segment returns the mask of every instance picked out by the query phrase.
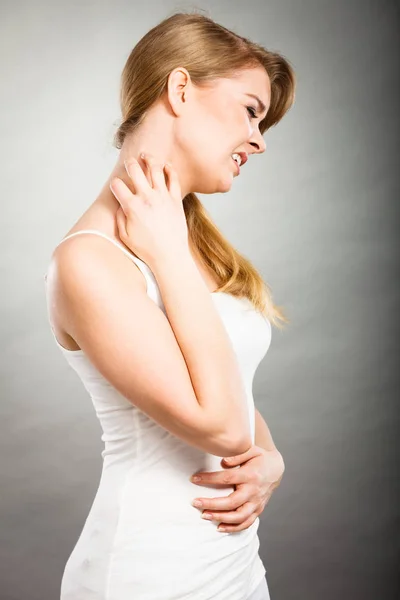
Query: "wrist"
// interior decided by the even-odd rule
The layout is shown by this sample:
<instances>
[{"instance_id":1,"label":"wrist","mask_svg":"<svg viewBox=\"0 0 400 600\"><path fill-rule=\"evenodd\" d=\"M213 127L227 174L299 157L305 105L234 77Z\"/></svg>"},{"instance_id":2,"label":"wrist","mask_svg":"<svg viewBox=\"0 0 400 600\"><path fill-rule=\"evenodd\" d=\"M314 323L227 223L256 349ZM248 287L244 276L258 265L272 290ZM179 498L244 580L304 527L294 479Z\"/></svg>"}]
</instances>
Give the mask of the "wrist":
<instances>
[{"instance_id":1,"label":"wrist","mask_svg":"<svg viewBox=\"0 0 400 600\"><path fill-rule=\"evenodd\" d=\"M168 270L172 268L176 269L178 265L193 263L195 263L187 245L181 244L181 245L170 247L166 250L164 250L152 258L151 261L150 268L155 272Z\"/></svg>"}]
</instances>

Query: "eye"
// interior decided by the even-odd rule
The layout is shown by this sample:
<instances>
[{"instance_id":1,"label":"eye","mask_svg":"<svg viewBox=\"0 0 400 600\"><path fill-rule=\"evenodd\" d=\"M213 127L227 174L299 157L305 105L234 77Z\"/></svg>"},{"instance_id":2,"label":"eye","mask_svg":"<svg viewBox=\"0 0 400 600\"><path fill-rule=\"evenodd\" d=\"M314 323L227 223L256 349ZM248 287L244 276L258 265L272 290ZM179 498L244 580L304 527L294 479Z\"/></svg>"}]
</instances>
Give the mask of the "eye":
<instances>
[{"instance_id":1,"label":"eye","mask_svg":"<svg viewBox=\"0 0 400 600\"><path fill-rule=\"evenodd\" d=\"M257 110L250 106L248 106L246 107L248 111L252 118L257 118L256 111Z\"/></svg>"}]
</instances>

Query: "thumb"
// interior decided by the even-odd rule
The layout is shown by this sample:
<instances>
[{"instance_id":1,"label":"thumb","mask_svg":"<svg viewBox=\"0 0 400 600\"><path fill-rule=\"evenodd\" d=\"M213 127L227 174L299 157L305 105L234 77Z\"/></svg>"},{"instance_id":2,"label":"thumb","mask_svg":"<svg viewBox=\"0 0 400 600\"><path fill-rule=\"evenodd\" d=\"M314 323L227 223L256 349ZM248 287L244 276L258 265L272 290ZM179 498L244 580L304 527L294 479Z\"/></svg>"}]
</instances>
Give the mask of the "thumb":
<instances>
[{"instance_id":1,"label":"thumb","mask_svg":"<svg viewBox=\"0 0 400 600\"><path fill-rule=\"evenodd\" d=\"M221 462L223 467L224 466L234 467L242 463L246 460L246 457L247 453L243 454L241 454L236 456L228 457L224 457Z\"/></svg>"},{"instance_id":2,"label":"thumb","mask_svg":"<svg viewBox=\"0 0 400 600\"><path fill-rule=\"evenodd\" d=\"M262 450L256 445L252 445L249 450L244 453L237 455L229 457L224 457L221 462L228 466L232 467L243 463L248 460L257 456L261 454Z\"/></svg>"}]
</instances>

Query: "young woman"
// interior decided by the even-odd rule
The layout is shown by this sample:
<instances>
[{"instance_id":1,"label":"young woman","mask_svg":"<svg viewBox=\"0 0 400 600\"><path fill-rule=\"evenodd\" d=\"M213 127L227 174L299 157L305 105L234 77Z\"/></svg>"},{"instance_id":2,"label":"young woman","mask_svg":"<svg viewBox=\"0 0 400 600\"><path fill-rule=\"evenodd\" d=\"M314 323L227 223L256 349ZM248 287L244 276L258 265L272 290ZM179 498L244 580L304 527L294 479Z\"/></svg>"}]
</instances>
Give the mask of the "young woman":
<instances>
[{"instance_id":1,"label":"young woman","mask_svg":"<svg viewBox=\"0 0 400 600\"><path fill-rule=\"evenodd\" d=\"M123 70L121 97L123 119L115 138L120 157L98 197L54 250L47 274L48 314L55 341L89 393L103 430L103 469L98 491L80 536L65 567L61 587L61 600L265 600L269 598L264 566L259 556L258 517L281 478L285 466L264 421L254 407L251 381L271 342L271 326L288 321L273 303L268 287L251 264L226 241L207 215L195 193L228 192L246 160L265 151L263 133L281 119L294 102L295 76L287 59L233 33L204 15L179 13L168 18L148 32L133 49ZM192 505L198 490L190 478L195 473L203 473L200 509ZM202 519L206 509L211 510L211 520ZM230 463L220 459L236 456Z\"/></svg>"}]
</instances>

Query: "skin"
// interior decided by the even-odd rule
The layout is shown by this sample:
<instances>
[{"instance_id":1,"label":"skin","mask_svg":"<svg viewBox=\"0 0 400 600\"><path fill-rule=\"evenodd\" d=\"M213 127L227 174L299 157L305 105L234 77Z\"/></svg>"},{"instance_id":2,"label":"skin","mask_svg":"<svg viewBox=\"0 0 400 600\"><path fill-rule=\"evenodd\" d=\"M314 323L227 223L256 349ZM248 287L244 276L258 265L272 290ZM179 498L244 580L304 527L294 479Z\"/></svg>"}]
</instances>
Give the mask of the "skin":
<instances>
[{"instance_id":1,"label":"skin","mask_svg":"<svg viewBox=\"0 0 400 600\"><path fill-rule=\"evenodd\" d=\"M244 151L249 154L265 152L265 142L258 128L258 124L265 115L266 111L254 118L248 113L247 106L254 108L257 114L257 104L255 100L246 96L246 92L257 94L268 109L270 101L270 82L265 70L260 68L243 71L234 79L218 79L211 88L203 89L194 86L186 69L178 68L170 74L167 93L150 110L140 128L123 146L116 167L126 179L122 161L132 156L139 160L141 150L152 156L161 163L170 162L178 174L183 197L190 192L197 192L207 194L230 191L236 172L230 157L234 151Z\"/></svg>"},{"instance_id":2,"label":"skin","mask_svg":"<svg viewBox=\"0 0 400 600\"><path fill-rule=\"evenodd\" d=\"M201 472L194 474L201 479L192 482L198 485L227 485L234 486L235 490L227 496L213 498L198 497L191 503L202 511L201 518L219 521L218 531L231 532L241 531L250 527L263 511L269 501L274 490L280 485L285 467L282 456L276 448L268 449L254 443L247 452L221 461L224 470L213 472ZM256 443L257 439L257 424L256 426ZM240 469L232 468L240 465ZM226 470L228 466L233 470Z\"/></svg>"},{"instance_id":3,"label":"skin","mask_svg":"<svg viewBox=\"0 0 400 600\"><path fill-rule=\"evenodd\" d=\"M243 71L234 79L220 79L212 89L200 90L191 85L190 77L185 69L176 69L170 76L167 94L151 110L138 132L124 143L116 168L109 181L116 177L122 179L130 188L132 184L122 162L132 157L137 159L151 183L148 166L170 162L178 174L183 198L188 192L211 193L229 191L236 173L231 157L233 152L245 151L248 155L265 152L265 142L258 128L268 109L270 101L270 81L264 69L251 69ZM217 530L224 532L236 532L249 528L264 510L273 492L279 485L283 475L284 465L281 454L271 442L272 438L263 438L261 422L267 427L257 410L256 419L256 434L260 431L259 440L246 453L231 458L230 462L222 461L223 471L195 473L199 480L191 480L197 485L209 485L234 486L236 490L227 497L205 498L195 498L193 502L201 502L196 507L200 509L202 518L221 522ZM259 112L257 102L246 93L256 94L266 106L263 112ZM220 144L210 144L210 140L221 140ZM143 160L139 157L142 150L147 157ZM256 118L250 112L253 107ZM160 141L160 130L164 134ZM114 196L109 200L114 203Z\"/></svg>"},{"instance_id":4,"label":"skin","mask_svg":"<svg viewBox=\"0 0 400 600\"><path fill-rule=\"evenodd\" d=\"M86 228L97 228L120 242L116 217L120 204L109 186L112 180L119 177L133 192L132 182L125 168L124 161L136 157L151 185L151 176L147 164L160 164L171 163L178 175L182 198L190 192L209 194L229 192L237 172L231 156L234 152L247 152L249 160L252 154L259 154L265 151L265 142L258 125L269 109L271 89L269 77L262 67L253 68L240 71L232 78L221 78L205 89L194 87L187 69L179 67L173 70L169 77L166 92L150 109L140 127L125 139L114 167L97 198L67 234ZM226 527L225 531L238 531L248 528L264 509L273 491L279 484L284 468L281 454L275 449L271 450L255 445L244 454L237 456L230 465L223 461L224 470L212 473L195 473L203 477L199 485L210 483L225 485L235 485L236 491L226 497L202 498L203 505L211 514L211 518L219 521ZM55 325L58 338L69 349L77 349L73 339ZM257 95L264 104L266 108L261 111L256 100L248 96L248 92ZM199 265L212 290L217 286ZM143 151L151 160L145 161L139 156ZM239 465L240 469L227 469Z\"/></svg>"},{"instance_id":5,"label":"skin","mask_svg":"<svg viewBox=\"0 0 400 600\"><path fill-rule=\"evenodd\" d=\"M145 162L140 157L141 152L148 154L159 164L171 163L178 175L183 199L189 192L209 194L229 192L237 172L231 156L234 152L244 151L249 155L265 152L265 141L259 129L259 123L265 116L270 104L270 80L264 68L244 69L233 78L219 79L210 88L202 89L194 86L187 69L177 68L170 73L166 92L150 109L139 128L125 139L114 167L97 198L69 233L85 227L97 227L119 239L115 215L120 205L109 187L111 182L116 176L132 189L132 182L125 169L124 160L136 158L150 182L150 175ZM257 101L247 96L247 92L257 95L267 108L259 113ZM255 119L250 113L248 107L256 113Z\"/></svg>"}]
</instances>

